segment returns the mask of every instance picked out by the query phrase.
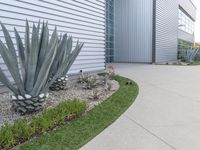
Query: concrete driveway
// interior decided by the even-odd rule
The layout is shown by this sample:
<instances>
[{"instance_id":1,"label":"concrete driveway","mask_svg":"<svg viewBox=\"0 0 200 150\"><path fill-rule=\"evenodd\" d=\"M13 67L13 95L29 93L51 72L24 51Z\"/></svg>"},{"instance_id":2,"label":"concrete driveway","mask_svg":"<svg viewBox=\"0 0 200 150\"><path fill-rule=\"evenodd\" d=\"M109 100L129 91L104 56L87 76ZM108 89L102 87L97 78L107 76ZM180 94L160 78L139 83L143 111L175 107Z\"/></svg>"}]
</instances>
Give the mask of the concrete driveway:
<instances>
[{"instance_id":1,"label":"concrete driveway","mask_svg":"<svg viewBox=\"0 0 200 150\"><path fill-rule=\"evenodd\" d=\"M114 64L117 73L135 80L138 84L140 89L139 95L134 104L130 107L126 113L122 115L119 119L95 138L83 147L80 150L200 150L200 66L168 66L156 65L134 64Z\"/></svg>"}]
</instances>

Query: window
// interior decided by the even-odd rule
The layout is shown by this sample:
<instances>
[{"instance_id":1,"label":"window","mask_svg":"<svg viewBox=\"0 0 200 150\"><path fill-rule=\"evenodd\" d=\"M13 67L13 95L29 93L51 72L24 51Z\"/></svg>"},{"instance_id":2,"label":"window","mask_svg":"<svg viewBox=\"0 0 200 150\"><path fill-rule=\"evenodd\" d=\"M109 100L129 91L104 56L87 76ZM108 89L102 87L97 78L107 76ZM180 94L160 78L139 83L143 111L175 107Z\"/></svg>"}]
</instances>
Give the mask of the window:
<instances>
[{"instance_id":1,"label":"window","mask_svg":"<svg viewBox=\"0 0 200 150\"><path fill-rule=\"evenodd\" d=\"M107 63L112 62L113 62L114 48L114 27L113 29L114 22L113 24L114 18L114 10L113 6L114 4L113 0L106 0L106 61Z\"/></svg>"},{"instance_id":2,"label":"window","mask_svg":"<svg viewBox=\"0 0 200 150\"><path fill-rule=\"evenodd\" d=\"M178 23L179 29L184 31L190 34L194 34L194 21L186 14L180 9L179 10L179 16L178 14L179 18Z\"/></svg>"}]
</instances>

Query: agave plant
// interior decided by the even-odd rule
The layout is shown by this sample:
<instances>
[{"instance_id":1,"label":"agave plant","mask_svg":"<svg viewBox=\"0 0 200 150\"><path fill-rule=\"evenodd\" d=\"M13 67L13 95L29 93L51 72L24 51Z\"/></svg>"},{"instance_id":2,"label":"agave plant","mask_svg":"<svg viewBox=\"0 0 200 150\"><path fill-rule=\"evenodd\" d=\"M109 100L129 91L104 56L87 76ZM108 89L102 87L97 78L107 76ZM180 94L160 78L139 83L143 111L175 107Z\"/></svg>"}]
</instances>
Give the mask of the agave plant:
<instances>
[{"instance_id":1,"label":"agave plant","mask_svg":"<svg viewBox=\"0 0 200 150\"><path fill-rule=\"evenodd\" d=\"M51 71L55 62L66 50L67 44L67 39L65 34L60 41L57 31L56 26L50 38L49 33L48 24L43 22L42 27L40 27L40 21L37 26L34 23L32 29L32 34L30 34L30 29L28 21L26 21L25 38L24 44L19 33L14 27L17 49L15 47L8 31L2 22L1 25L2 29L5 38L6 44L4 44L0 39L0 53L11 75L14 80L14 83L11 82L0 67L0 81L11 90L15 94L12 96L13 104L13 108L18 112L22 114L26 114L31 113L38 111L42 109L44 100L48 95L48 90L51 85L59 77L60 77L66 68L67 65L71 63L71 55L65 59L63 59L62 64L60 64L56 71L52 75ZM84 44L77 44L76 48L72 52L73 56L77 56L81 49ZM19 55L19 63L18 61L16 51L18 51Z\"/></svg>"},{"instance_id":2,"label":"agave plant","mask_svg":"<svg viewBox=\"0 0 200 150\"><path fill-rule=\"evenodd\" d=\"M59 69L62 65L65 60L69 60L64 69L54 83L50 86L50 90L55 91L64 90L67 82L68 78L67 74L70 68L74 62L78 54L76 51L72 50L73 48L73 41L71 36L69 37L66 36L68 35L64 35L63 37L62 35L59 41L60 45L58 48L58 51L60 51L55 58L55 59L50 70L50 77L55 75ZM84 45L78 43L77 41L75 48L80 48ZM62 45L63 45L62 42L65 42L64 49L63 51L62 48L63 50ZM80 50L79 51L80 53Z\"/></svg>"}]
</instances>

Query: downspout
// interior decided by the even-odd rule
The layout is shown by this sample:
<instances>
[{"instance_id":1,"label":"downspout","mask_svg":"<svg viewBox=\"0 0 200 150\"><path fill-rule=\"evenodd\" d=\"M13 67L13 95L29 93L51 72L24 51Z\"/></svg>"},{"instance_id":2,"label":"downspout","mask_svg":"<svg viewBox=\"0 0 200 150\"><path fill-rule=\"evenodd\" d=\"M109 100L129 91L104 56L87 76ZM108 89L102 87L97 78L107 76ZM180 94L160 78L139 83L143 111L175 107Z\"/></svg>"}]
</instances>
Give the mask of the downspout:
<instances>
[{"instance_id":1,"label":"downspout","mask_svg":"<svg viewBox=\"0 0 200 150\"><path fill-rule=\"evenodd\" d=\"M152 34L152 62L153 64L156 63L156 0L153 0L153 20L152 21L153 25Z\"/></svg>"}]
</instances>

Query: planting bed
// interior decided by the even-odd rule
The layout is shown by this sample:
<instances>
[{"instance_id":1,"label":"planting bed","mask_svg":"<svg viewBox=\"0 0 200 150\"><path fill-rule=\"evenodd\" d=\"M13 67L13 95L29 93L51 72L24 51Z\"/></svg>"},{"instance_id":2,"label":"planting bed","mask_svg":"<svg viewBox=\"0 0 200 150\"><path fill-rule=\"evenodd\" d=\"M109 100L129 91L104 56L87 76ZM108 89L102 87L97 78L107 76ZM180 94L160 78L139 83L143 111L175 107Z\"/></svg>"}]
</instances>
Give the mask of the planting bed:
<instances>
[{"instance_id":1,"label":"planting bed","mask_svg":"<svg viewBox=\"0 0 200 150\"><path fill-rule=\"evenodd\" d=\"M111 96L119 87L119 85L117 81L113 80L112 81L110 80L111 85L112 83L112 87L110 91L106 90L105 89L104 85L97 85L95 88L91 89L86 89L84 88L84 84L80 83L79 84L77 79L72 79L70 80L69 80L66 86L66 90L58 91L54 92L50 92L49 98L47 98L44 104L44 108L49 108L57 106L60 102L67 100L79 99L85 101L88 107L87 109L89 110L93 108L94 106L99 104L100 103L104 100ZM11 99L12 93L9 92L7 93L0 94L0 127L2 126L4 122L7 122L12 124L16 119L23 118L31 118L31 115L27 116L21 116L18 114L14 113L14 112L11 107ZM93 91L97 91L96 90L100 92L101 93L99 99L93 99Z\"/></svg>"}]
</instances>

